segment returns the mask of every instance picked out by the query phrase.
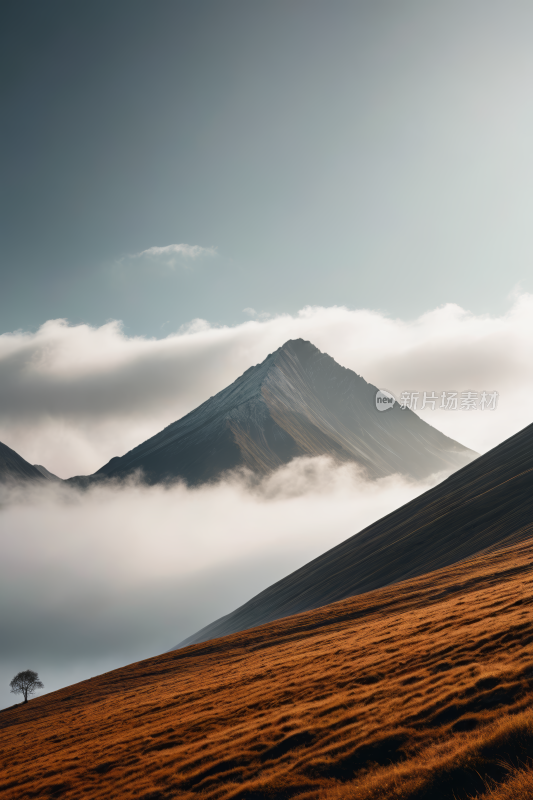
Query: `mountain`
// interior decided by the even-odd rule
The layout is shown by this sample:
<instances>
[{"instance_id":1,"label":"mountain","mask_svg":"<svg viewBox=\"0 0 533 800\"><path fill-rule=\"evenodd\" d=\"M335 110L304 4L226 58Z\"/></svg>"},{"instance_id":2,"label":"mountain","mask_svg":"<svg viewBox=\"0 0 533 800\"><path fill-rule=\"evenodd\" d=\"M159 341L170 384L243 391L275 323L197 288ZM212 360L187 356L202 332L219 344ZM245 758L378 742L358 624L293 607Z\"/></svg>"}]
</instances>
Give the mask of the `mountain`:
<instances>
[{"instance_id":1,"label":"mountain","mask_svg":"<svg viewBox=\"0 0 533 800\"><path fill-rule=\"evenodd\" d=\"M399 472L420 479L434 472L455 470L478 455L442 434L408 409L402 410L397 404L385 412L378 411L375 402L376 388L354 372L341 366L309 342L300 339L289 341L257 366L250 368L231 385L167 428L121 457L115 457L90 478L122 477L141 469L146 480L151 483L180 478L193 485L215 479L226 471L245 466L257 474L265 474L299 456L329 456L339 462L353 461L362 466L370 477L379 477Z\"/></svg>"},{"instance_id":2,"label":"mountain","mask_svg":"<svg viewBox=\"0 0 533 800\"><path fill-rule=\"evenodd\" d=\"M55 476L43 467L32 465L23 458L17 453L6 445L0 442L0 483L13 483L23 481L61 480Z\"/></svg>"},{"instance_id":3,"label":"mountain","mask_svg":"<svg viewBox=\"0 0 533 800\"><path fill-rule=\"evenodd\" d=\"M235 611L217 620L180 643L175 649L250 628L415 577L484 553L494 551L533 537L533 424L453 474L440 484L368 527L263 591Z\"/></svg>"}]
</instances>

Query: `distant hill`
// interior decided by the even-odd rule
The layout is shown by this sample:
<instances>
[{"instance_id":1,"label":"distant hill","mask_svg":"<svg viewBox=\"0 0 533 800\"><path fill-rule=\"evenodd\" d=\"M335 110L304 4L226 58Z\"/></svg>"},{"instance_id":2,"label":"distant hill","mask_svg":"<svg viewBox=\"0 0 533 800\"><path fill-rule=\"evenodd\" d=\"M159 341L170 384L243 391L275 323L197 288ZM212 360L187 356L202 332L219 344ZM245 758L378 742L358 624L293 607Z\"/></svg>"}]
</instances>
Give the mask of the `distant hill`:
<instances>
[{"instance_id":1,"label":"distant hill","mask_svg":"<svg viewBox=\"0 0 533 800\"><path fill-rule=\"evenodd\" d=\"M40 472L43 477L49 480L54 481L61 481L62 479L52 473L43 466L41 465L34 465L36 469Z\"/></svg>"},{"instance_id":2,"label":"distant hill","mask_svg":"<svg viewBox=\"0 0 533 800\"><path fill-rule=\"evenodd\" d=\"M421 479L434 472L455 470L475 458L477 454L446 436L422 420L412 411L395 406L385 412L377 411L375 403L376 388L354 372L341 366L309 342L300 339L289 341L258 365L250 368L233 383L187 415L123 456L114 458L89 478L71 478L78 483L107 478L123 477L137 470L141 470L147 482L154 483L180 478L193 485L219 478L224 472L244 466L258 474L265 474L299 456L329 456L338 462L355 462L365 469L370 478L398 473Z\"/></svg>"},{"instance_id":3,"label":"distant hill","mask_svg":"<svg viewBox=\"0 0 533 800\"><path fill-rule=\"evenodd\" d=\"M43 467L30 464L15 451L10 448L6 445L0 442L0 483L18 483L22 481L26 481L61 480L51 473Z\"/></svg>"},{"instance_id":4,"label":"distant hill","mask_svg":"<svg viewBox=\"0 0 533 800\"><path fill-rule=\"evenodd\" d=\"M235 611L217 620L180 643L180 647L237 632L301 612L311 610L348 597L361 594L445 567L479 554L497 550L533 537L533 424L455 473L442 483L368 527L263 591Z\"/></svg>"}]
</instances>

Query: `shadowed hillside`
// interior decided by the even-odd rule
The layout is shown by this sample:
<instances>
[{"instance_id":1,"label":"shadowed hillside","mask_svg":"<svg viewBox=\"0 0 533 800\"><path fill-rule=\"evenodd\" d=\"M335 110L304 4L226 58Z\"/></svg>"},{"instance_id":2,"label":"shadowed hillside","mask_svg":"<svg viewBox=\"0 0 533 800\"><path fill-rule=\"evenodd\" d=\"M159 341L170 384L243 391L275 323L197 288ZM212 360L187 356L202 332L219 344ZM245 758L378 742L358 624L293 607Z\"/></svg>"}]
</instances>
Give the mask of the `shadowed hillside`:
<instances>
[{"instance_id":1,"label":"shadowed hillside","mask_svg":"<svg viewBox=\"0 0 533 800\"><path fill-rule=\"evenodd\" d=\"M0 442L0 482L5 484L18 483L26 481L41 481L46 480L59 481L60 479L41 466L31 464L21 457L17 452Z\"/></svg>"},{"instance_id":2,"label":"shadowed hillside","mask_svg":"<svg viewBox=\"0 0 533 800\"><path fill-rule=\"evenodd\" d=\"M152 483L180 478L193 485L218 478L226 471L244 466L260 476L299 456L329 456L338 462L352 461L362 466L371 478L400 473L419 478L444 470L449 473L475 458L477 454L446 436L422 420L413 412L396 405L385 412L377 411L375 403L376 388L352 371L344 368L309 342L299 339L288 342L258 365L249 369L231 385L167 428L121 457L115 457L92 476L70 479L80 485L110 477L118 479L139 470Z\"/></svg>"},{"instance_id":3,"label":"shadowed hillside","mask_svg":"<svg viewBox=\"0 0 533 800\"><path fill-rule=\"evenodd\" d=\"M299 797L303 800L466 800L470 796L490 798L486 782L493 782L492 800L520 800L533 795L533 777L526 767L533 753L533 694L532 543L522 543L425 576L255 629L155 657L0 712L1 796L7 800L57 797L72 800L87 796L95 800L165 800L203 798L217 800L262 800Z\"/></svg>"},{"instance_id":4,"label":"shadowed hillside","mask_svg":"<svg viewBox=\"0 0 533 800\"><path fill-rule=\"evenodd\" d=\"M446 480L266 589L235 611L215 621L181 643L178 647L239 631L423 574L471 557L484 551L501 548L533 536L533 424L454 474Z\"/></svg>"}]
</instances>

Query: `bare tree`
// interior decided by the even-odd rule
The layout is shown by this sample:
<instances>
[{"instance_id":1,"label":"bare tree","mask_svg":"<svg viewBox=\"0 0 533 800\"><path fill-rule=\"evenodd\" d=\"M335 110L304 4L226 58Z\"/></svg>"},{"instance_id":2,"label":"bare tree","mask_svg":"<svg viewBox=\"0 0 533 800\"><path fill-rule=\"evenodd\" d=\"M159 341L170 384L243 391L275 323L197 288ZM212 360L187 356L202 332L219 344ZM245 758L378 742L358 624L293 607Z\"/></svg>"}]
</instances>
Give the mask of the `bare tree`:
<instances>
[{"instance_id":1,"label":"bare tree","mask_svg":"<svg viewBox=\"0 0 533 800\"><path fill-rule=\"evenodd\" d=\"M18 673L10 683L11 689L11 693L18 694L23 694L25 703L28 703L28 695L35 694L36 690L44 688L44 684L40 681L37 673L31 670L26 670Z\"/></svg>"}]
</instances>

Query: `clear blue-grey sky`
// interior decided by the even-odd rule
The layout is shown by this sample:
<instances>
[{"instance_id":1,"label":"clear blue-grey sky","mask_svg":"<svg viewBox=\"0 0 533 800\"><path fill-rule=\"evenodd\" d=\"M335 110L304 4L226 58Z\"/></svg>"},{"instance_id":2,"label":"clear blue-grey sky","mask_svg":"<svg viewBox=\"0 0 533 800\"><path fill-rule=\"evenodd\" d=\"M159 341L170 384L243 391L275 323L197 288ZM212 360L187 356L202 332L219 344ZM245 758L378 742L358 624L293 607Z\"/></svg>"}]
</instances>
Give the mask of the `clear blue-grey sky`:
<instances>
[{"instance_id":1,"label":"clear blue-grey sky","mask_svg":"<svg viewBox=\"0 0 533 800\"><path fill-rule=\"evenodd\" d=\"M353 0L188 0L9 0L2 5L2 206L0 330L34 329L50 317L95 324L122 318L127 333L161 337L197 316L228 325L244 320L243 308L272 313L293 312L307 304L376 308L405 319L450 300L479 313L501 311L513 286L533 290L530 269L533 253L533 6L530 2ZM183 243L190 248L156 251Z\"/></svg>"}]
</instances>

